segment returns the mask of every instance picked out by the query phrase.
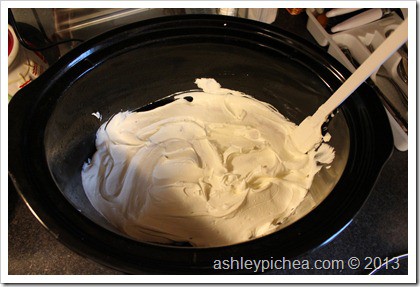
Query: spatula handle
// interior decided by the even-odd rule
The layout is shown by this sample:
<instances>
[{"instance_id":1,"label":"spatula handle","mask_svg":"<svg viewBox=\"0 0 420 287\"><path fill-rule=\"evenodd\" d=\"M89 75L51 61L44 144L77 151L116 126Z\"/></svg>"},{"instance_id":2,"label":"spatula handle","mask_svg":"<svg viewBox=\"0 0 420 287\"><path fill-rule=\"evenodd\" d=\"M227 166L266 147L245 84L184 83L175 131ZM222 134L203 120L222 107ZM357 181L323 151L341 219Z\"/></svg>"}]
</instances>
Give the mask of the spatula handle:
<instances>
[{"instance_id":1,"label":"spatula handle","mask_svg":"<svg viewBox=\"0 0 420 287\"><path fill-rule=\"evenodd\" d=\"M408 19L405 19L387 39L364 61L361 65L340 87L324 104L320 106L313 116L313 120L318 120L323 121L350 95L375 71L402 45L408 40Z\"/></svg>"}]
</instances>

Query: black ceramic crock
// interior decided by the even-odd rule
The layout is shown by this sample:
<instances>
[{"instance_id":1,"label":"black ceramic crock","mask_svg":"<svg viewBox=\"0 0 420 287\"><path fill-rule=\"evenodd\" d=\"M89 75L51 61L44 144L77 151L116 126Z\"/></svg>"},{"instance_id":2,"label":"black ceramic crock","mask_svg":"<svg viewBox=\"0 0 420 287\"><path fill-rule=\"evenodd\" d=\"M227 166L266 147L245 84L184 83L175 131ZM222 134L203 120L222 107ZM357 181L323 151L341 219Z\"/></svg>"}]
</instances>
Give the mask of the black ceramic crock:
<instances>
[{"instance_id":1,"label":"black ceramic crock","mask_svg":"<svg viewBox=\"0 0 420 287\"><path fill-rule=\"evenodd\" d=\"M328 190L313 210L278 232L244 243L221 247L207 248L162 245L131 240L112 228L90 205L81 187L80 171L83 163L94 151L95 132L104 121L117 112L136 109L175 92L196 88L193 81L200 77L214 78L227 88L241 91L272 104L282 113L297 124L309 115L337 89L349 75L348 71L322 49L270 25L243 19L218 16L188 15L153 19L125 26L101 35L82 44L67 54L37 79L16 94L9 105L9 175L19 194L36 217L59 241L78 253L100 263L127 273L151 272L156 273L195 274L232 272L232 270L213 270L214 260L233 259L263 259L292 258L326 243L350 223L367 198L383 166L393 150L392 135L384 108L373 90L364 83L340 108L329 128L333 138L331 143L337 151L337 174L322 174L315 181L331 180ZM104 116L101 122L91 114L98 111Z\"/></svg>"}]
</instances>

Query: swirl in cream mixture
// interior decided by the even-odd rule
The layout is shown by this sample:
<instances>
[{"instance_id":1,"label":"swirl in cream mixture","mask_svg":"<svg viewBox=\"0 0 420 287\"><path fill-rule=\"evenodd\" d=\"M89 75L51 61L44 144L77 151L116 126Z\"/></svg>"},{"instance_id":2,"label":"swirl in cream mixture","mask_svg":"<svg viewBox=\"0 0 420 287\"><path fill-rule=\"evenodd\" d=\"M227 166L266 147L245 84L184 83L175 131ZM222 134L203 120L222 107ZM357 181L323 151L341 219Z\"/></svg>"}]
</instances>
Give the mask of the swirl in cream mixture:
<instances>
[{"instance_id":1,"label":"swirl in cream mixture","mask_svg":"<svg viewBox=\"0 0 420 287\"><path fill-rule=\"evenodd\" d=\"M237 91L222 88L214 79L197 79L196 83L203 91L187 92L176 96L176 100L166 105L144 112L121 112L100 127L97 133L96 144L97 151L91 160L83 166L82 175L83 187L90 202L108 221L128 236L137 240L162 243L188 242L197 247L220 246L242 242L268 234L280 229L283 223L301 203L306 195L315 175L322 167L321 163L330 164L334 157L334 150L326 144L305 154L299 152L288 142L288 135L297 127L269 105Z\"/></svg>"}]
</instances>

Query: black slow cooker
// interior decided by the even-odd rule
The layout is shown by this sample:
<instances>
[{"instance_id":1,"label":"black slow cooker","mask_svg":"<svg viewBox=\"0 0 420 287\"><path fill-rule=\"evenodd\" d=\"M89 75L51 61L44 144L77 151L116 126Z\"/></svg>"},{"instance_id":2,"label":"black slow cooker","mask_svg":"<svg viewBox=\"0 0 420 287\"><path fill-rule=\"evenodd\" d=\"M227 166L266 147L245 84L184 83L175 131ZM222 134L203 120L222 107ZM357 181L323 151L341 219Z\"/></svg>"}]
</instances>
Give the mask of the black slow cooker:
<instances>
[{"instance_id":1,"label":"black slow cooker","mask_svg":"<svg viewBox=\"0 0 420 287\"><path fill-rule=\"evenodd\" d=\"M216 79L223 87L241 91L271 104L297 125L307 116L312 114L343 82L350 74L345 68L322 49L273 26L245 19L210 15L189 15L158 18L132 24L108 32L84 43L64 56L37 79L16 94L9 105L9 175L19 194L36 217L59 241L78 253L110 267L132 274L141 272L183 274L226 273L234 270L214 269L215 260L242 258L255 259L292 258L327 242L349 224L368 196L383 166L393 150L393 140L386 113L374 90L366 84L362 85L342 105L328 127L337 156L330 169L323 169L316 177L309 193L316 204L310 208L302 208L284 228L272 234L240 244L210 248L200 248L139 242L126 237L108 223L90 204L83 191L80 172L83 164L95 151L95 134L100 125L114 114L121 111L137 109L173 93L195 88L194 79L203 77ZM99 111L103 117L102 122L91 114Z\"/></svg>"}]
</instances>

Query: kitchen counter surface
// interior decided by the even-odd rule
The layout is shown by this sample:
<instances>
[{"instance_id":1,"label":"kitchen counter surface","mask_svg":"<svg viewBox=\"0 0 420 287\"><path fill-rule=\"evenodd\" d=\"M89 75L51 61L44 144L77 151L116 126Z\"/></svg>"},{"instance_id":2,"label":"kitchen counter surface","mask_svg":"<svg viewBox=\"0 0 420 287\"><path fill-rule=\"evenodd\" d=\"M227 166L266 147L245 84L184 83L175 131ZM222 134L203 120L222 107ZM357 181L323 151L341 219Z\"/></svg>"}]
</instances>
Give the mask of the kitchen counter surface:
<instances>
[{"instance_id":1,"label":"kitchen counter surface","mask_svg":"<svg viewBox=\"0 0 420 287\"><path fill-rule=\"evenodd\" d=\"M362 267L373 267L374 263L369 266L370 259L378 258L382 260L406 253L408 249L408 152L402 152L395 150L385 166L370 196L365 204L349 226L330 242L308 253L297 258L300 262L309 262L312 266L318 260L329 263L333 260L341 260L347 264L334 268L325 268L321 270L299 270L295 269L269 271L264 274L368 274L371 270ZM10 204L9 209L9 232L8 236L9 252L9 263L8 270L10 275L41 274L124 274L100 265L77 254L58 242L36 219L20 198L13 202L13 189L9 189ZM314 41L306 29L306 15L290 16L284 9L280 9L275 25L279 26L313 42ZM389 274L407 274L407 260L401 260L397 269L393 270L391 265L385 272ZM360 260L360 268L350 269L348 263L353 256Z\"/></svg>"}]
</instances>

